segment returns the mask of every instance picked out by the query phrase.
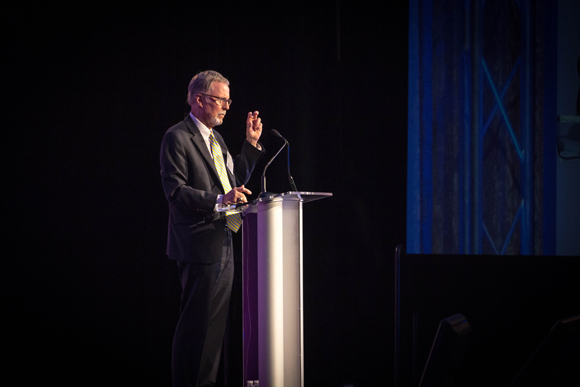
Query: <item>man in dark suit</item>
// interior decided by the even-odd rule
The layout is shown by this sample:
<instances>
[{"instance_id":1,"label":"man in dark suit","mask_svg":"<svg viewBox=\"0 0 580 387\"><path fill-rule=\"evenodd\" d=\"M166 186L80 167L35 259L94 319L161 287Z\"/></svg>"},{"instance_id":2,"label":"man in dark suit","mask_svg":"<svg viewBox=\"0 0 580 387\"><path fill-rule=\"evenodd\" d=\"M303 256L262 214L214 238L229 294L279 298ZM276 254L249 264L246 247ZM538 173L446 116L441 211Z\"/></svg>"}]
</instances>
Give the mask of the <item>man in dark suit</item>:
<instances>
[{"instance_id":1,"label":"man in dark suit","mask_svg":"<svg viewBox=\"0 0 580 387\"><path fill-rule=\"evenodd\" d=\"M174 387L202 387L215 385L225 330L234 271L232 232L237 231L241 222L239 215L216 211L220 206L246 202L246 194L252 194L245 186L257 162L265 152L258 141L262 131L262 124L257 111L248 113L246 124L246 138L240 154L233 160L221 135L212 129L222 123L231 103L228 80L214 70L198 73L191 81L188 90L188 101L192 111L183 121L168 129L163 138L160 157L162 184L169 206L169 216L167 254L170 259L176 260L182 289L180 316L174 336L172 354L172 375Z\"/></svg>"}]
</instances>

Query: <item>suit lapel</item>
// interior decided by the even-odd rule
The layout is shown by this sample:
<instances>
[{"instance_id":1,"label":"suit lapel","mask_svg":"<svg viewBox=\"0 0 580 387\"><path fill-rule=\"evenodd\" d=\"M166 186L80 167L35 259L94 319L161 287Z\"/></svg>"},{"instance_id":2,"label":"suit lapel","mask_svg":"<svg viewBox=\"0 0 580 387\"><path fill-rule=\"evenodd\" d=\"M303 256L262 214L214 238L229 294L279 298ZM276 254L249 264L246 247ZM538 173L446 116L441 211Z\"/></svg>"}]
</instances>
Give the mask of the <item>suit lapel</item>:
<instances>
[{"instance_id":1,"label":"suit lapel","mask_svg":"<svg viewBox=\"0 0 580 387\"><path fill-rule=\"evenodd\" d=\"M222 186L214 163L208 148L199 130L189 115L184 120L189 130L192 135L192 141L213 174L212 178L216 181Z\"/></svg>"},{"instance_id":2,"label":"suit lapel","mask_svg":"<svg viewBox=\"0 0 580 387\"><path fill-rule=\"evenodd\" d=\"M213 173L213 179L222 187L222 191L225 191L221 183L215 164L207 146L198 128L189 115L187 115L184 121L192 135L192 141ZM227 147L223 141L223 139L219 133L213 132L222 150L224 162L227 164ZM234 183L234 177L226 165L226 170L232 187L235 187Z\"/></svg>"}]
</instances>

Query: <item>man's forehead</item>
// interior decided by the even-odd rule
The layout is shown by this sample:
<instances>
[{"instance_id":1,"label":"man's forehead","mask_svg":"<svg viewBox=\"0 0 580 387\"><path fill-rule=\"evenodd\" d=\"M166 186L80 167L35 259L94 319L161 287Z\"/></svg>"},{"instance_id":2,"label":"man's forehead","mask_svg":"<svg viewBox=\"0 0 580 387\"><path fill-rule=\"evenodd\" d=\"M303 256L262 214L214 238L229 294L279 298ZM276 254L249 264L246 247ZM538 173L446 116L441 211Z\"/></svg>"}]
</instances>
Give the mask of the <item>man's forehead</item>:
<instances>
[{"instance_id":1,"label":"man's forehead","mask_svg":"<svg viewBox=\"0 0 580 387\"><path fill-rule=\"evenodd\" d=\"M229 87L226 83L220 82L213 82L210 87L210 91L213 93L217 93L226 94L224 95L220 95L218 96L225 97L229 97Z\"/></svg>"}]
</instances>

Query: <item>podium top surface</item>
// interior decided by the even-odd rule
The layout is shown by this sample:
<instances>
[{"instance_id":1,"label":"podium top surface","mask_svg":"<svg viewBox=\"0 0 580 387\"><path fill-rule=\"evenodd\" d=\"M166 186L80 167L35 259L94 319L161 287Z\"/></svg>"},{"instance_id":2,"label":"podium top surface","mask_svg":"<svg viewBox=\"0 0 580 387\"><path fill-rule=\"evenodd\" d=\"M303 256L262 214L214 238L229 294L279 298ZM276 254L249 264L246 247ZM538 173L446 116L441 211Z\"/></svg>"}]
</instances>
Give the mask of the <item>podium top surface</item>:
<instances>
[{"instance_id":1,"label":"podium top surface","mask_svg":"<svg viewBox=\"0 0 580 387\"><path fill-rule=\"evenodd\" d=\"M290 191L285 193L275 194L274 193L268 194L270 193L261 194L259 198L254 201L256 202L265 201L278 198L282 198L283 200L290 199L298 199L303 202L308 202L325 198L332 196L332 193L315 192L299 191Z\"/></svg>"},{"instance_id":2,"label":"podium top surface","mask_svg":"<svg viewBox=\"0 0 580 387\"><path fill-rule=\"evenodd\" d=\"M333 193L300 191L291 191L283 193L263 193L256 199L250 202L225 207L218 209L218 212L230 211L237 212L252 212L260 202L265 202L275 200L297 200L305 203L321 199L327 198L332 196Z\"/></svg>"}]
</instances>

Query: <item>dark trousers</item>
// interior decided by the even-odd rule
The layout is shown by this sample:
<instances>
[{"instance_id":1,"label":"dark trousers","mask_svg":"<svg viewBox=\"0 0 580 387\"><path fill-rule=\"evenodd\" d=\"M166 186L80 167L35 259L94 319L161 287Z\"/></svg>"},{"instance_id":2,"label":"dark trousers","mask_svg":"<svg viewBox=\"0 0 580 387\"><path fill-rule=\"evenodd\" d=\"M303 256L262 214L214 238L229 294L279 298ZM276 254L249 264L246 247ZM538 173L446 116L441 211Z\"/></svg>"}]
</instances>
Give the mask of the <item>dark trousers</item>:
<instances>
[{"instance_id":1,"label":"dark trousers","mask_svg":"<svg viewBox=\"0 0 580 387\"><path fill-rule=\"evenodd\" d=\"M186 262L177 262L178 269L182 288L180 317L176 329L173 341L172 356L172 371L173 387L199 387L214 386L216 381L228 315L229 304L234 274L233 246L231 232L227 230L224 240L223 251L221 260L213 264L205 264Z\"/></svg>"}]
</instances>

